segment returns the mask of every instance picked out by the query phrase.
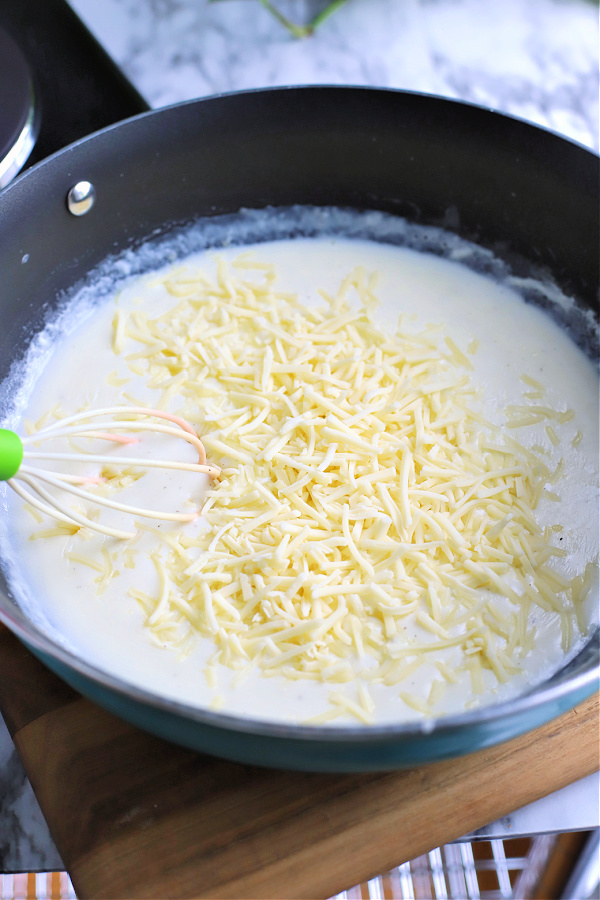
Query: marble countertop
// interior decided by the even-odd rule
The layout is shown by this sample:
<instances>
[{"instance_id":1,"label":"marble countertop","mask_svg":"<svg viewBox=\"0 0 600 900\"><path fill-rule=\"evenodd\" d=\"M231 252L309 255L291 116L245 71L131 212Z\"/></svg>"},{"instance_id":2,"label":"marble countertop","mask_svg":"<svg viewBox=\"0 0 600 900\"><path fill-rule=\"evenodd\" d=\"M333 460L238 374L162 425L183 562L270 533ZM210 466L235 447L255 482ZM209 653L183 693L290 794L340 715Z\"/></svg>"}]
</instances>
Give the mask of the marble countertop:
<instances>
[{"instance_id":1,"label":"marble countertop","mask_svg":"<svg viewBox=\"0 0 600 900\"><path fill-rule=\"evenodd\" d=\"M267 86L316 83L365 85L422 91L470 101L535 122L597 150L599 145L598 42L598 3L591 0L347 0L310 38L296 40L255 0L70 0L73 7L152 107L222 92ZM62 869L61 862L4 725L0 719L0 872ZM598 824L598 777L593 776L481 830L480 836L494 837L593 827ZM326 4L320 0L273 0L295 22L307 22Z\"/></svg>"},{"instance_id":2,"label":"marble countertop","mask_svg":"<svg viewBox=\"0 0 600 900\"><path fill-rule=\"evenodd\" d=\"M349 0L308 39L296 40L255 0L93 0L70 0L71 4L152 107L222 92L269 86L316 83L366 85L422 91L470 101L529 120L598 149L598 2L589 0ZM274 0L275 5L297 23L306 21L326 5L326 0Z\"/></svg>"}]
</instances>

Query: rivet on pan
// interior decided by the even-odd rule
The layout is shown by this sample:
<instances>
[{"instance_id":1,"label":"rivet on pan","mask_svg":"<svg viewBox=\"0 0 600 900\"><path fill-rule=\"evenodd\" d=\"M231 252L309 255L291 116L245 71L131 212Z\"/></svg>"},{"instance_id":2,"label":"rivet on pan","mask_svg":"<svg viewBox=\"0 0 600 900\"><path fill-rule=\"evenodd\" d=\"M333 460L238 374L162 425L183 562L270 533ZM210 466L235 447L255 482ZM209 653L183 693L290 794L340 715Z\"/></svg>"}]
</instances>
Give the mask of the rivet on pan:
<instances>
[{"instance_id":1,"label":"rivet on pan","mask_svg":"<svg viewBox=\"0 0 600 900\"><path fill-rule=\"evenodd\" d=\"M96 195L94 186L89 181L80 181L73 186L69 191L67 197L67 205L70 212L76 216L81 216L87 213L91 209L94 204Z\"/></svg>"}]
</instances>

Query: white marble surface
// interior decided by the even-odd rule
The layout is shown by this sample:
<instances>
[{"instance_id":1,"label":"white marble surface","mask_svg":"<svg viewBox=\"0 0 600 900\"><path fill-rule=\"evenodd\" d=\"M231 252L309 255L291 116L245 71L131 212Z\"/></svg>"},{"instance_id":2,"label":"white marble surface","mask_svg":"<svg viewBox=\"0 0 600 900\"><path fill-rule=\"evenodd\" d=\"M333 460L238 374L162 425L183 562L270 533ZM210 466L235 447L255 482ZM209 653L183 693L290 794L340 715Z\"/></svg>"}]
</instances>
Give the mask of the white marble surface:
<instances>
[{"instance_id":1,"label":"white marble surface","mask_svg":"<svg viewBox=\"0 0 600 900\"><path fill-rule=\"evenodd\" d=\"M590 830L600 825L600 774L596 773L588 777L580 780L565 788L524 807L474 832L473 836L485 839L517 837L516 836L565 831Z\"/></svg>"},{"instance_id":2,"label":"white marble surface","mask_svg":"<svg viewBox=\"0 0 600 900\"><path fill-rule=\"evenodd\" d=\"M0 715L0 873L41 870L61 870L63 866L40 809L24 771L19 757L3 721Z\"/></svg>"},{"instance_id":3,"label":"white marble surface","mask_svg":"<svg viewBox=\"0 0 600 900\"><path fill-rule=\"evenodd\" d=\"M538 123L597 149L598 143L598 5L592 0L349 0L308 39L294 40L256 0L95 0L70 0L71 4L153 107L219 92L278 85L323 83L372 85L436 93L485 105ZM325 4L319 0L276 0L276 4L292 19L301 23Z\"/></svg>"},{"instance_id":4,"label":"white marble surface","mask_svg":"<svg viewBox=\"0 0 600 900\"><path fill-rule=\"evenodd\" d=\"M254 0L70 0L71 4L153 107L230 90L290 84L359 84L431 92L482 104L529 120L598 149L598 4L592 0L349 0L310 39L295 40ZM0 720L0 871L60 868L61 863L6 730ZM501 836L594 827L598 822L598 776L594 776L493 824L479 834ZM319 0L274 0L295 21L304 21L325 5Z\"/></svg>"}]
</instances>

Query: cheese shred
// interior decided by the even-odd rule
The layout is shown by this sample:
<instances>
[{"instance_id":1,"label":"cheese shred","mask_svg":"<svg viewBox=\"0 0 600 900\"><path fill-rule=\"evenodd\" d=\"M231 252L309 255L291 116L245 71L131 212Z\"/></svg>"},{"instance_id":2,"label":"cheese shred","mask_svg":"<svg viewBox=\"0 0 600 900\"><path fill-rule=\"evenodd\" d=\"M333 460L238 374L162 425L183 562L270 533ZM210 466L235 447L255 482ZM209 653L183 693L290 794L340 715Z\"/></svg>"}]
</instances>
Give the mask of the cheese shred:
<instances>
[{"instance_id":1,"label":"cheese shred","mask_svg":"<svg viewBox=\"0 0 600 900\"><path fill-rule=\"evenodd\" d=\"M584 577L570 584L547 576L554 529L536 526L535 507L549 485L561 480L563 462L552 472L540 458L480 415L477 390L470 381L471 361L449 336L440 347L438 326L411 332L406 325L385 333L373 322L373 283L360 268L346 278L338 294L309 309L292 296L277 291L275 270L244 255L230 267L221 261L215 280L185 267L170 271L163 284L178 303L166 314L153 318L141 308L116 313L114 324L114 353L129 353L130 368L164 389L163 404L193 423L222 475L205 494L206 529L186 529L185 540L164 543L153 558L160 587L154 600L135 591L157 640L174 640L177 634L201 633L217 646L206 678L215 685L215 662L245 671L251 664L270 674L342 684L355 677L392 686L417 669L425 657L433 660L442 677L431 684L427 698L405 690L398 697L418 713L431 714L447 687L466 675L476 694L517 672L519 655L533 642L528 613L531 603L550 611L561 622L566 645L581 613ZM506 410L509 430L541 423L553 445L559 442L558 428L572 416L538 404L517 403ZM362 682L357 701L334 691L329 719L343 711L366 723L373 721L371 695ZM541 393L544 385L526 375L523 381Z\"/></svg>"}]
</instances>

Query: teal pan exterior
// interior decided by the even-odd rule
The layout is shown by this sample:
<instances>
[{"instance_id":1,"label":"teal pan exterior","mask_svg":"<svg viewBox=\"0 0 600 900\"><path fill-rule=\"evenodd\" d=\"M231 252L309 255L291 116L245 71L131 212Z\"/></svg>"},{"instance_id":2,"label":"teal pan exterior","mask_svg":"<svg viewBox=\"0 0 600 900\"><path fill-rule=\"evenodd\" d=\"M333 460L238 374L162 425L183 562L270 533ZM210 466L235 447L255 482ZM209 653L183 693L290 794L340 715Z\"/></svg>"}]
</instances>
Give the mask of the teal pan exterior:
<instances>
[{"instance_id":1,"label":"teal pan exterior","mask_svg":"<svg viewBox=\"0 0 600 900\"><path fill-rule=\"evenodd\" d=\"M597 315L599 206L598 158L587 149L527 123L470 104L402 91L319 86L254 91L210 98L142 114L83 139L39 163L0 193L0 266L4 291L0 298L0 383L43 323L46 310L105 259L199 217L289 205L331 205L388 212L425 225L441 225L496 252L520 273L548 269L559 288L576 299L577 309ZM272 724L179 705L133 687L93 667L39 630L16 604L6 571L0 564L0 619L56 674L99 705L148 732L197 751L257 765L321 772L383 771L460 756L508 740L555 718L598 690L599 655L597 630L570 663L548 680L509 702L417 725L317 727ZM94 215L77 218L69 214L64 200L75 180L92 178L99 198ZM590 337L590 354L597 355L597 332ZM24 265L24 234L29 264Z\"/></svg>"},{"instance_id":2,"label":"teal pan exterior","mask_svg":"<svg viewBox=\"0 0 600 900\"><path fill-rule=\"evenodd\" d=\"M158 737L193 750L241 763L273 768L326 773L349 773L382 771L413 767L465 755L509 740L538 727L559 716L591 695L598 688L594 680L586 679L567 692L547 691L548 696L540 703L532 693L516 702L480 710L476 713L436 720L421 728L408 726L335 728L328 726L310 728L239 719L206 711L197 711L151 697L132 689L108 686L28 644L36 657L76 690L110 712L137 727Z\"/></svg>"}]
</instances>

